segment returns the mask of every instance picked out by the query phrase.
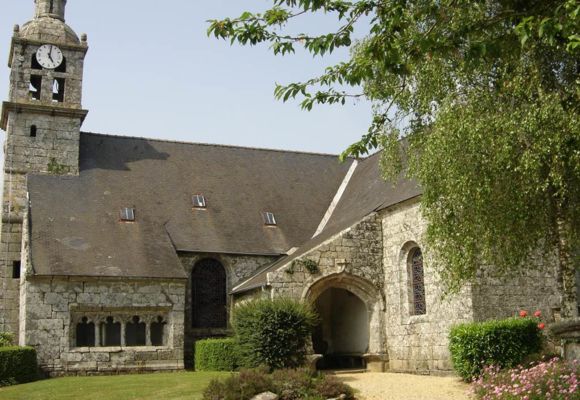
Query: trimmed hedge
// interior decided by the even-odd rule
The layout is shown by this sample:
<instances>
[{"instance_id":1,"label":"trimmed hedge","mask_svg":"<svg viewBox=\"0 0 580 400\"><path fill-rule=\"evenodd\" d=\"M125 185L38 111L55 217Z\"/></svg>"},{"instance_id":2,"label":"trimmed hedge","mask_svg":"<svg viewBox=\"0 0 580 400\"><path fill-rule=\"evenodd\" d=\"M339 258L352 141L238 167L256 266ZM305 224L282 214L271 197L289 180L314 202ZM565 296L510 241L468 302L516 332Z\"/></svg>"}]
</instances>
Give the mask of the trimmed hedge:
<instances>
[{"instance_id":1,"label":"trimmed hedge","mask_svg":"<svg viewBox=\"0 0 580 400\"><path fill-rule=\"evenodd\" d=\"M318 316L310 304L282 298L272 300L266 299L253 300L235 307L233 314L233 325L237 341L239 345L241 366L248 368L266 366L270 369L293 368L301 367L305 363L306 347L314 328L318 322Z\"/></svg>"},{"instance_id":2,"label":"trimmed hedge","mask_svg":"<svg viewBox=\"0 0 580 400\"><path fill-rule=\"evenodd\" d=\"M450 342L449 347L455 371L466 381L472 380L480 375L485 367L492 365L502 368L512 368L524 361L527 356L539 352L542 347L542 337L536 319L526 318L511 318L503 320L496 320L478 323L471 323L463 324L453 327L450 332Z\"/></svg>"},{"instance_id":3,"label":"trimmed hedge","mask_svg":"<svg viewBox=\"0 0 580 400\"><path fill-rule=\"evenodd\" d=\"M196 341L195 346L195 371L234 371L238 366L238 353L236 341L231 338L225 338L223 339L208 339Z\"/></svg>"},{"instance_id":4,"label":"trimmed hedge","mask_svg":"<svg viewBox=\"0 0 580 400\"><path fill-rule=\"evenodd\" d=\"M30 382L35 380L38 378L37 357L35 349L28 347L4 347L0 349L0 386L4 386L14 384Z\"/></svg>"}]
</instances>

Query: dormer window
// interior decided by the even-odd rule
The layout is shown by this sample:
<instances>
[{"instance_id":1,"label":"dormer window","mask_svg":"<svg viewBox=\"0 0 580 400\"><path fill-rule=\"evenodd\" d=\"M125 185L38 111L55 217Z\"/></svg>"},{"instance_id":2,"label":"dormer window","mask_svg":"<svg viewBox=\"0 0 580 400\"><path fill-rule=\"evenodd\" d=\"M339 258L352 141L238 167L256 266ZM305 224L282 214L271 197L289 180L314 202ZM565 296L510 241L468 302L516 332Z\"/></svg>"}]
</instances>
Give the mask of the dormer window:
<instances>
[{"instance_id":1,"label":"dormer window","mask_svg":"<svg viewBox=\"0 0 580 400\"><path fill-rule=\"evenodd\" d=\"M203 194L197 194L192 196L192 200L193 208L198 209L206 209L207 207L206 200Z\"/></svg>"},{"instance_id":2,"label":"dormer window","mask_svg":"<svg viewBox=\"0 0 580 400\"><path fill-rule=\"evenodd\" d=\"M263 212L262 214L265 226L276 226L277 224L274 214L271 212Z\"/></svg>"},{"instance_id":3,"label":"dormer window","mask_svg":"<svg viewBox=\"0 0 580 400\"><path fill-rule=\"evenodd\" d=\"M120 217L121 221L126 222L134 222L135 220L135 209L133 208L122 208L120 212Z\"/></svg>"}]
</instances>

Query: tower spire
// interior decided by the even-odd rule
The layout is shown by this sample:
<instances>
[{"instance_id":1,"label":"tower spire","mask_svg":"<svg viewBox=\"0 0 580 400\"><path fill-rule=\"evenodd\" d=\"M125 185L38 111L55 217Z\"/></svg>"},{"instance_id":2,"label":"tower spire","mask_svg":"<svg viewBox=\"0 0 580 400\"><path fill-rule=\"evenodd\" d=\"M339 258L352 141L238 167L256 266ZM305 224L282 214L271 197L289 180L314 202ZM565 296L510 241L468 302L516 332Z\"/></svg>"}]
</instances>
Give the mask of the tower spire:
<instances>
[{"instance_id":1,"label":"tower spire","mask_svg":"<svg viewBox=\"0 0 580 400\"><path fill-rule=\"evenodd\" d=\"M67 0L35 0L35 18L48 17L55 18L64 21L65 19L65 9Z\"/></svg>"}]
</instances>

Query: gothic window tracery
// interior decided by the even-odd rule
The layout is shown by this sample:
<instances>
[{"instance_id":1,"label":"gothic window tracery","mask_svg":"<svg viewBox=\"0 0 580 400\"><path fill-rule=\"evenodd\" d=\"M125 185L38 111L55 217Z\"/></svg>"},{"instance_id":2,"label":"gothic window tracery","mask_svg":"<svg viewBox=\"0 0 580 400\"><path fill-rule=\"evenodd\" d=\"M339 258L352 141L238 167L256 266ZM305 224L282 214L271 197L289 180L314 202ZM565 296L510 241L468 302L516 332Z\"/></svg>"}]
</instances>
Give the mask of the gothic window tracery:
<instances>
[{"instance_id":1,"label":"gothic window tracery","mask_svg":"<svg viewBox=\"0 0 580 400\"><path fill-rule=\"evenodd\" d=\"M226 273L223 265L218 261L214 259L204 259L196 263L192 272L192 326L195 328L227 328L227 323Z\"/></svg>"},{"instance_id":2,"label":"gothic window tracery","mask_svg":"<svg viewBox=\"0 0 580 400\"><path fill-rule=\"evenodd\" d=\"M422 252L420 248L414 248L410 254L410 266L412 301L412 309L413 315L422 315L426 314L425 280L424 276L423 257Z\"/></svg>"}]
</instances>

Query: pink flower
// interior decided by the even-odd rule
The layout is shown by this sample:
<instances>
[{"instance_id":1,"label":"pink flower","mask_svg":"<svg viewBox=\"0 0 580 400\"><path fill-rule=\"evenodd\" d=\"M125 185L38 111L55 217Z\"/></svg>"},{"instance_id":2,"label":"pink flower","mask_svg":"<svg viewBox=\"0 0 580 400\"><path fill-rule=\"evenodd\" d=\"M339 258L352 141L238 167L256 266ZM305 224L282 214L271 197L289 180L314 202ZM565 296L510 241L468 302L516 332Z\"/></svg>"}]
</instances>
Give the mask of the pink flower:
<instances>
[{"instance_id":1,"label":"pink flower","mask_svg":"<svg viewBox=\"0 0 580 400\"><path fill-rule=\"evenodd\" d=\"M524 318L525 317L528 315L527 311L523 310L522 309L519 313L520 317Z\"/></svg>"},{"instance_id":2,"label":"pink flower","mask_svg":"<svg viewBox=\"0 0 580 400\"><path fill-rule=\"evenodd\" d=\"M544 323L540 323L536 326L538 326L538 329L543 330L545 328L545 324Z\"/></svg>"},{"instance_id":3,"label":"pink flower","mask_svg":"<svg viewBox=\"0 0 580 400\"><path fill-rule=\"evenodd\" d=\"M534 316L537 318L541 317L541 312L542 311L538 310L534 312Z\"/></svg>"}]
</instances>

